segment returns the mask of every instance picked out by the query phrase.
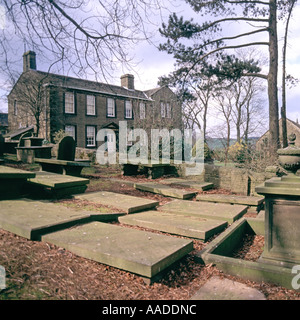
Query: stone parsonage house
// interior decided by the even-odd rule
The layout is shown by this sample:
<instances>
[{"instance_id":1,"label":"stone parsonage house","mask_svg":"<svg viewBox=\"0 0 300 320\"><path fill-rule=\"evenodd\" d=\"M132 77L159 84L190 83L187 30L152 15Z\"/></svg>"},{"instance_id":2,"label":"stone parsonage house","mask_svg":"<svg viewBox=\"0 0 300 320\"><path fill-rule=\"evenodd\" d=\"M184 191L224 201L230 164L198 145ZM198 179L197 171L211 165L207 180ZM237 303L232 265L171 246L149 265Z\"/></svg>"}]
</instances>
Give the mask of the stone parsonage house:
<instances>
[{"instance_id":1,"label":"stone parsonage house","mask_svg":"<svg viewBox=\"0 0 300 320\"><path fill-rule=\"evenodd\" d=\"M80 148L98 148L96 137L98 130L107 128L113 130L118 141L119 121L127 121L127 129L142 128L147 130L153 128L182 129L181 107L176 98L175 94L166 86L144 91L136 90L134 84L134 76L130 74L122 75L120 86L80 79L67 76L38 71L36 67L36 55L32 50L23 54L23 72L8 96L8 119L10 131L35 125L35 133L49 141L53 141L54 133L61 129L73 137ZM107 143L111 141L115 135L107 136Z\"/></svg>"}]
</instances>

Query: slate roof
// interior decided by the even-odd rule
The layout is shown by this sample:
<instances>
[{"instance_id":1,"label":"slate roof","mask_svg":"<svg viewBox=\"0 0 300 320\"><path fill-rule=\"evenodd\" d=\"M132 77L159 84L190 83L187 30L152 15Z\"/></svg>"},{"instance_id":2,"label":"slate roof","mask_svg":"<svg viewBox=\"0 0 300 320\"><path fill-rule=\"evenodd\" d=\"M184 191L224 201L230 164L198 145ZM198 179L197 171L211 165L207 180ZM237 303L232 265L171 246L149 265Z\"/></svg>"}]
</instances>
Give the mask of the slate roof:
<instances>
[{"instance_id":1,"label":"slate roof","mask_svg":"<svg viewBox=\"0 0 300 320\"><path fill-rule=\"evenodd\" d=\"M37 76L42 79L44 77L45 77L44 81L45 85L66 88L77 90L81 90L104 94L109 95L128 98L132 98L146 100L151 100L143 91L137 90L128 89L124 87L93 81L82 79L66 76L34 70L30 70L22 74L25 76L30 76L31 74Z\"/></svg>"}]
</instances>

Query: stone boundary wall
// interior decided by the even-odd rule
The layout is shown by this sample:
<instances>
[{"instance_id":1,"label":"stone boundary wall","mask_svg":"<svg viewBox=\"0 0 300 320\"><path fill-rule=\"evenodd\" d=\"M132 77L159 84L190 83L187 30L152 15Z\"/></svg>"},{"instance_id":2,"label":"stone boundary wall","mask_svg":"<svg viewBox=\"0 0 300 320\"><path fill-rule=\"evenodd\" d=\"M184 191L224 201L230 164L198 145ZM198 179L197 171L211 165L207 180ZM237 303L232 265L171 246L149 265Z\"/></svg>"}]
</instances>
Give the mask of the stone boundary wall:
<instances>
[{"instance_id":1,"label":"stone boundary wall","mask_svg":"<svg viewBox=\"0 0 300 320\"><path fill-rule=\"evenodd\" d=\"M229 190L232 192L244 195L255 195L255 187L261 184L270 177L264 172L260 173L253 172L247 169L243 168L226 167L222 167L211 165L205 165L205 169L204 178L205 181L214 183L215 187L217 187Z\"/></svg>"},{"instance_id":2,"label":"stone boundary wall","mask_svg":"<svg viewBox=\"0 0 300 320\"><path fill-rule=\"evenodd\" d=\"M255 187L261 184L266 180L277 175L274 173L263 172L261 173L254 172L244 168L214 166L213 164L205 164L203 173L198 176L190 176L191 179L205 182L209 182L213 183L215 187L224 189L228 190L237 194L246 195L257 195L255 191ZM184 176L183 170L180 171L182 172L178 172L180 176Z\"/></svg>"}]
</instances>

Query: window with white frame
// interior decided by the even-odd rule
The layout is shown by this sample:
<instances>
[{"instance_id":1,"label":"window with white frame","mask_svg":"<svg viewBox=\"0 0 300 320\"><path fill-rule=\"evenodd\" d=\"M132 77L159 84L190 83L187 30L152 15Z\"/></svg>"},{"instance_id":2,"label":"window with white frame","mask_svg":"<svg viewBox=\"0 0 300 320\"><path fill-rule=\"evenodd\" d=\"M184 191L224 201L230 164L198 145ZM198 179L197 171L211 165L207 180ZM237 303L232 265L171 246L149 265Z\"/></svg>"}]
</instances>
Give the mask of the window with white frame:
<instances>
[{"instance_id":1,"label":"window with white frame","mask_svg":"<svg viewBox=\"0 0 300 320\"><path fill-rule=\"evenodd\" d=\"M107 98L107 117L113 117L117 116L115 114L115 100L111 98Z\"/></svg>"},{"instance_id":2,"label":"window with white frame","mask_svg":"<svg viewBox=\"0 0 300 320\"><path fill-rule=\"evenodd\" d=\"M95 147L96 145L96 130L94 126L87 126L86 129L86 146L89 147Z\"/></svg>"},{"instance_id":3,"label":"window with white frame","mask_svg":"<svg viewBox=\"0 0 300 320\"><path fill-rule=\"evenodd\" d=\"M166 117L166 107L164 102L162 102L160 103L161 111L161 117L164 118Z\"/></svg>"},{"instance_id":4,"label":"window with white frame","mask_svg":"<svg viewBox=\"0 0 300 320\"><path fill-rule=\"evenodd\" d=\"M70 136L75 140L76 140L76 129L74 125L65 125L65 133Z\"/></svg>"},{"instance_id":5,"label":"window with white frame","mask_svg":"<svg viewBox=\"0 0 300 320\"><path fill-rule=\"evenodd\" d=\"M125 101L125 118L131 119L133 118L132 103L131 101Z\"/></svg>"},{"instance_id":6,"label":"window with white frame","mask_svg":"<svg viewBox=\"0 0 300 320\"><path fill-rule=\"evenodd\" d=\"M170 103L166 103L166 118L171 118L171 107Z\"/></svg>"},{"instance_id":7,"label":"window with white frame","mask_svg":"<svg viewBox=\"0 0 300 320\"><path fill-rule=\"evenodd\" d=\"M146 117L146 106L144 102L141 102L140 105L140 119L145 119Z\"/></svg>"},{"instance_id":8,"label":"window with white frame","mask_svg":"<svg viewBox=\"0 0 300 320\"><path fill-rule=\"evenodd\" d=\"M87 106L86 113L88 115L96 115L95 104L95 96L93 95L87 95L86 98L86 102Z\"/></svg>"},{"instance_id":9,"label":"window with white frame","mask_svg":"<svg viewBox=\"0 0 300 320\"><path fill-rule=\"evenodd\" d=\"M65 95L65 113L74 114L75 112L75 102L74 93L72 92L66 92Z\"/></svg>"}]
</instances>

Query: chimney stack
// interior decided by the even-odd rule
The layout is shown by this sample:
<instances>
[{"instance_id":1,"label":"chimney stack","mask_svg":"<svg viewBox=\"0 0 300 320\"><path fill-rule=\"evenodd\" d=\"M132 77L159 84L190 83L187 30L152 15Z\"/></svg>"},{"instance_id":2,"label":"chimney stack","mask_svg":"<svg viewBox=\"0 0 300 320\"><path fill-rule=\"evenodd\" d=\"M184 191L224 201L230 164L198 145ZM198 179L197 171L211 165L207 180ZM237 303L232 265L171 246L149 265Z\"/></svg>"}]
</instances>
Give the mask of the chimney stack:
<instances>
[{"instance_id":1,"label":"chimney stack","mask_svg":"<svg viewBox=\"0 0 300 320\"><path fill-rule=\"evenodd\" d=\"M121 86L126 87L128 89L134 90L134 76L130 74L126 74L122 76L121 77Z\"/></svg>"},{"instance_id":2,"label":"chimney stack","mask_svg":"<svg viewBox=\"0 0 300 320\"><path fill-rule=\"evenodd\" d=\"M25 72L32 69L35 70L36 70L36 56L35 52L31 51L28 51L23 54L23 72Z\"/></svg>"}]
</instances>

